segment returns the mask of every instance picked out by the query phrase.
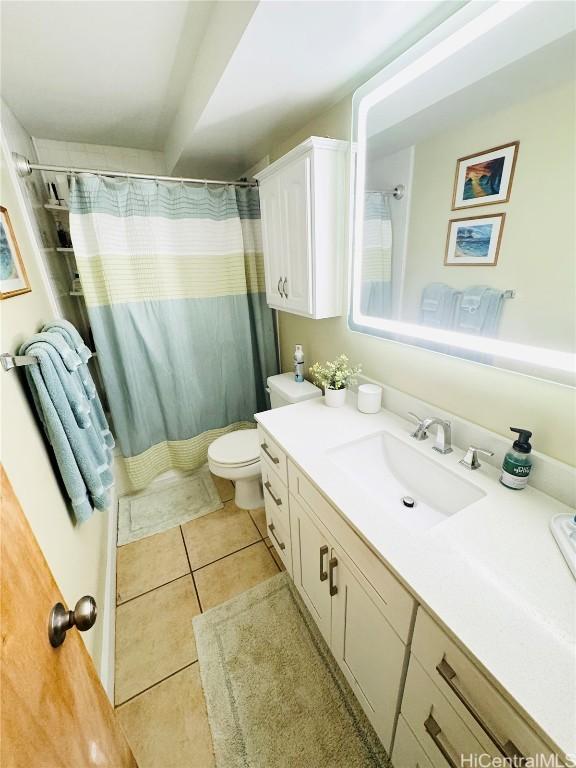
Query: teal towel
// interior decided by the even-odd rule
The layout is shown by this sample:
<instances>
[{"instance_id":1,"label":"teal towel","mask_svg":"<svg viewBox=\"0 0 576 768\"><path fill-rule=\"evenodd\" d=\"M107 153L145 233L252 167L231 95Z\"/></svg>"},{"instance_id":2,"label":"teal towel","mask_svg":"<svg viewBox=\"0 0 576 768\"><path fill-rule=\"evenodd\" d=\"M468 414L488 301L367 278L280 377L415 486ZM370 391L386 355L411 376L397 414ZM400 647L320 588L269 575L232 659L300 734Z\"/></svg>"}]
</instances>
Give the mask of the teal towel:
<instances>
[{"instance_id":1,"label":"teal towel","mask_svg":"<svg viewBox=\"0 0 576 768\"><path fill-rule=\"evenodd\" d=\"M43 329L45 331L54 331L60 333L67 341L70 347L75 350L85 364L92 356L92 351L85 345L81 336L73 324L62 318L56 320L46 323Z\"/></svg>"},{"instance_id":2,"label":"teal towel","mask_svg":"<svg viewBox=\"0 0 576 768\"><path fill-rule=\"evenodd\" d=\"M481 285L465 288L457 310L454 330L464 333L492 337L497 337L504 300L504 295L502 290Z\"/></svg>"},{"instance_id":3,"label":"teal towel","mask_svg":"<svg viewBox=\"0 0 576 768\"><path fill-rule=\"evenodd\" d=\"M43 329L44 332L52 332L60 335L71 349L75 351L80 358L81 362L77 369L86 392L87 397L91 399L95 396L96 390L86 362L92 357L92 352L84 343L82 338L74 326L63 318L50 322L45 325Z\"/></svg>"},{"instance_id":4,"label":"teal towel","mask_svg":"<svg viewBox=\"0 0 576 768\"><path fill-rule=\"evenodd\" d=\"M113 484L112 466L114 441L109 429L102 407L91 378L89 389L94 391L94 398L86 397L86 387L81 378L80 367L86 365L74 347L74 339L71 335L69 341L52 327L49 331L35 335L21 347L20 353L38 357L38 364L26 366L26 375L38 414L55 455L65 487L70 498L74 515L79 523L89 518L95 509L108 509L110 502L109 490Z\"/></svg>"},{"instance_id":5,"label":"teal towel","mask_svg":"<svg viewBox=\"0 0 576 768\"><path fill-rule=\"evenodd\" d=\"M430 283L424 287L421 297L419 312L419 322L425 326L434 327L445 329L451 329L453 324L460 293L447 284L441 283Z\"/></svg>"}]
</instances>

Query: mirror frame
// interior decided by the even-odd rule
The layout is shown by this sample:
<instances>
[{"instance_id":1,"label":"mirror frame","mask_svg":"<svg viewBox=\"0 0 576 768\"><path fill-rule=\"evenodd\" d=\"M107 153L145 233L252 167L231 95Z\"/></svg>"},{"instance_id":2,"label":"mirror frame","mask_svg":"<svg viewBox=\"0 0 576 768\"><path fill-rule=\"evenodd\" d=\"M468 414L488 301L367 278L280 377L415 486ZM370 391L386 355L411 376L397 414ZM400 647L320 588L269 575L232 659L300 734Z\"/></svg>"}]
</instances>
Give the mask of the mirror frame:
<instances>
[{"instance_id":1,"label":"mirror frame","mask_svg":"<svg viewBox=\"0 0 576 768\"><path fill-rule=\"evenodd\" d=\"M430 91L425 87L426 103L418 105L413 114L440 99L478 81L489 74L561 37L576 28L575 18L568 7L571 3L497 0L489 5L482 3L467 5L362 86L354 93L352 105L352 157L350 201L351 205L351 221L348 325L352 331L369 334L400 342L427 349L426 342L447 347L440 353L470 359L465 353L488 354L499 359L497 367L506 368L505 361L509 360L543 370L535 375L553 380L552 371L558 372L561 383L576 384L576 354L486 337L477 337L457 332L428 327L417 324L365 315L360 310L360 277L362 250L368 113L371 107L396 94L409 85L430 82ZM484 36L491 35L506 35L509 45L490 47L495 52L488 62L471 62L470 51ZM442 65L451 64L450 83L442 72ZM515 372L524 373L524 368L509 367ZM454 351L455 347L463 351L461 355Z\"/></svg>"}]
</instances>

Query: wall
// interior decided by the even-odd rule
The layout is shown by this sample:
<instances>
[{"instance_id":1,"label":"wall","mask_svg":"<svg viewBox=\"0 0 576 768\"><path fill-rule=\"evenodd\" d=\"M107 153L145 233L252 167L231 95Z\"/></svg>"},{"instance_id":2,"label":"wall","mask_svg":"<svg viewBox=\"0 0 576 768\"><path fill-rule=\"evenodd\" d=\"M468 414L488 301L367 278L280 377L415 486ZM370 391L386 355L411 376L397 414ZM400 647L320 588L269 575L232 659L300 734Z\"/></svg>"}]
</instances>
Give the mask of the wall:
<instances>
[{"instance_id":1,"label":"wall","mask_svg":"<svg viewBox=\"0 0 576 768\"><path fill-rule=\"evenodd\" d=\"M67 167L81 167L98 170L109 170L138 173L153 175L166 175L166 165L163 152L103 145L77 143L38 138L34 138L33 142L40 162L52 165L59 165Z\"/></svg>"},{"instance_id":2,"label":"wall","mask_svg":"<svg viewBox=\"0 0 576 768\"><path fill-rule=\"evenodd\" d=\"M572 321L576 275L574 213L576 207L574 177L566 169L575 167L575 145L574 80L547 90L497 112L484 115L469 122L461 121L416 145L403 317L406 322L417 322L421 294L425 285L431 282L445 282L460 290L472 285L487 284L500 289L516 289L517 299L505 303L499 335L504 340L567 351L574 351L575 329ZM455 158L514 141L520 142L509 203L451 211ZM443 265L448 219L500 214L506 214L497 267L451 267Z\"/></svg>"},{"instance_id":3,"label":"wall","mask_svg":"<svg viewBox=\"0 0 576 768\"><path fill-rule=\"evenodd\" d=\"M345 316L323 320L311 320L279 312L282 371L291 370L294 344L303 343L308 363L332 357L341 352L347 353L354 362L361 361L366 375L428 402L501 435L509 436L508 426L526 426L534 431L534 443L538 450L562 461L576 465L576 427L574 416L576 407L574 390L561 385L470 362L374 337L358 334L349 330ZM272 161L311 135L329 136L340 139L350 139L351 117L351 95L305 125L293 135L276 142L270 153Z\"/></svg>"},{"instance_id":4,"label":"wall","mask_svg":"<svg viewBox=\"0 0 576 768\"><path fill-rule=\"evenodd\" d=\"M76 527L69 517L66 502L51 462L51 454L28 398L21 372L0 372L1 430L0 458L51 569L67 603L73 606L78 598L85 594L92 594L100 607L105 605L107 514L97 513L81 527ZM0 202L7 208L33 290L29 293L4 300L0 304L1 330L1 351L16 351L23 340L35 332L55 314L46 286L42 263L26 213L24 200L19 195L18 181L7 172L9 159L3 142L0 174ZM82 635L96 666L100 670L103 624L100 619L93 629Z\"/></svg>"}]
</instances>

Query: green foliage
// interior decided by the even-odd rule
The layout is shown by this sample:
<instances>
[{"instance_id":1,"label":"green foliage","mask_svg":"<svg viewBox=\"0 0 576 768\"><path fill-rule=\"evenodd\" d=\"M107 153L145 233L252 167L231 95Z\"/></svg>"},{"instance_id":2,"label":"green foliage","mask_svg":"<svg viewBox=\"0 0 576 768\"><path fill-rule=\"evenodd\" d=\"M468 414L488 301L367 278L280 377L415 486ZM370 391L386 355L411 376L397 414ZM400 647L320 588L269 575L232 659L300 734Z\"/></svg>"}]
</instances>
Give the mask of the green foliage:
<instances>
[{"instance_id":1,"label":"green foliage","mask_svg":"<svg viewBox=\"0 0 576 768\"><path fill-rule=\"evenodd\" d=\"M333 361L326 361L325 365L316 362L309 370L310 375L314 384L325 389L331 389L338 390L346 388L353 382L354 376L361 372L361 365L350 367L349 360L345 354L342 354Z\"/></svg>"}]
</instances>

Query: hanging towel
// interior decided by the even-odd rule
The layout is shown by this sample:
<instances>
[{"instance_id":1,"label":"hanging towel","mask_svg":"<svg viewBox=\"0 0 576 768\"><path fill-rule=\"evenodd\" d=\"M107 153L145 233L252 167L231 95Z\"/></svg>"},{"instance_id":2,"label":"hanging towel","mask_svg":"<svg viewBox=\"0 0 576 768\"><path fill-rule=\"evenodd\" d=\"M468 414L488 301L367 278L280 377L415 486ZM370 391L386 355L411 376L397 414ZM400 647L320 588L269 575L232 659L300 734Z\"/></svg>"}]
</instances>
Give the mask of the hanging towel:
<instances>
[{"instance_id":1,"label":"hanging towel","mask_svg":"<svg viewBox=\"0 0 576 768\"><path fill-rule=\"evenodd\" d=\"M452 328L459 300L461 294L449 285L442 283L430 283L424 287L421 297L419 315L419 322L425 326L447 329Z\"/></svg>"},{"instance_id":2,"label":"hanging towel","mask_svg":"<svg viewBox=\"0 0 576 768\"><path fill-rule=\"evenodd\" d=\"M93 383L94 398L88 399L78 371L83 362L79 355L58 332L41 332L22 345L19 353L37 356L38 364L26 366L26 375L38 414L55 455L65 487L70 498L74 515L78 523L90 518L94 508L107 509L110 503L109 490L113 484L112 463L112 449L114 442L106 421L104 413Z\"/></svg>"},{"instance_id":3,"label":"hanging towel","mask_svg":"<svg viewBox=\"0 0 576 768\"><path fill-rule=\"evenodd\" d=\"M504 294L502 290L481 285L479 286L472 286L464 290L456 314L454 329L459 332L492 337L497 335L504 301Z\"/></svg>"},{"instance_id":4,"label":"hanging towel","mask_svg":"<svg viewBox=\"0 0 576 768\"><path fill-rule=\"evenodd\" d=\"M42 349L50 358L70 407L80 428L87 428L90 424L90 404L85 395L84 389L75 372L70 372L65 365L57 350L50 344L40 340L40 334L37 334L22 345L21 350L26 350L25 354L34 354L29 351L33 344L35 350Z\"/></svg>"},{"instance_id":5,"label":"hanging towel","mask_svg":"<svg viewBox=\"0 0 576 768\"><path fill-rule=\"evenodd\" d=\"M69 322L63 319L59 319L49 322L44 326L43 331L55 333L61 335L70 348L74 350L80 358L81 362L77 369L88 399L92 400L96 394L96 389L87 365L88 360L93 356L92 351L85 345L83 340L75 327Z\"/></svg>"}]
</instances>

